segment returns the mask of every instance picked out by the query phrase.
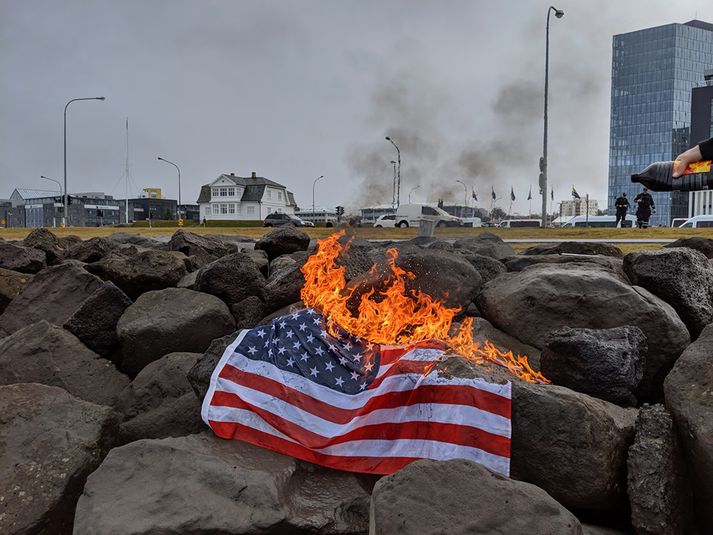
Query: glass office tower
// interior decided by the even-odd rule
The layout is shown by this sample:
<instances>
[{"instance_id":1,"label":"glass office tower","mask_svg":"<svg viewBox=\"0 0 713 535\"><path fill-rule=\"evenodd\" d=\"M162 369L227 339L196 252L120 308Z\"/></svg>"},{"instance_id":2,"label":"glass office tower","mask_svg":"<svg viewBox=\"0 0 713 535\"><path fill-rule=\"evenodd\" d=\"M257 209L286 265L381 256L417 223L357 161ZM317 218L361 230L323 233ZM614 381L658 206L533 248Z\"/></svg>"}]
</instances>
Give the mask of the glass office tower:
<instances>
[{"instance_id":1,"label":"glass office tower","mask_svg":"<svg viewBox=\"0 0 713 535\"><path fill-rule=\"evenodd\" d=\"M713 24L695 20L682 24L675 23L613 36L613 48L608 196L608 211L615 214L614 201L622 192L626 192L634 212L633 199L642 187L631 182L630 176L656 161L670 160L691 144L701 140L690 140L691 90L703 80L704 72L713 68ZM686 217L688 213L688 193L662 192L653 194L657 212L650 220L652 226L669 225L672 217Z\"/></svg>"}]
</instances>

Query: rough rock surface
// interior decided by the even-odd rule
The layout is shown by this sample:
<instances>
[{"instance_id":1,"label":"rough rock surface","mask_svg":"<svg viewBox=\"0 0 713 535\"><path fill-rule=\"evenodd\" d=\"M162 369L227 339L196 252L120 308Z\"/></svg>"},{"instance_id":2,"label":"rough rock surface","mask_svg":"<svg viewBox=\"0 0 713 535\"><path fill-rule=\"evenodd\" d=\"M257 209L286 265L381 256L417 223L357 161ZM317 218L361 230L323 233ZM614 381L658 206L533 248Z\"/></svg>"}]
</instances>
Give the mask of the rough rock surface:
<instances>
[{"instance_id":1,"label":"rough rock surface","mask_svg":"<svg viewBox=\"0 0 713 535\"><path fill-rule=\"evenodd\" d=\"M644 398L658 396L664 378L682 351L690 342L689 332L672 307L643 288L626 284L607 270L592 264L534 265L520 272L507 273L488 283L478 297L476 303L483 316L498 328L535 347L544 348L547 336L551 331L564 327L607 328L628 325L638 326L646 335L649 349L642 384Z\"/></svg>"},{"instance_id":2,"label":"rough rock surface","mask_svg":"<svg viewBox=\"0 0 713 535\"><path fill-rule=\"evenodd\" d=\"M269 260L271 261L281 255L293 253L299 251L307 250L310 240L309 236L305 233L296 229L293 225L288 224L276 228L269 232L259 239L255 245L255 250L264 250L267 254Z\"/></svg>"},{"instance_id":3,"label":"rough rock surface","mask_svg":"<svg viewBox=\"0 0 713 535\"><path fill-rule=\"evenodd\" d=\"M2 268L0 268L0 314L4 311L7 306L19 293L33 277L32 275L18 272Z\"/></svg>"},{"instance_id":4,"label":"rough rock surface","mask_svg":"<svg viewBox=\"0 0 713 535\"><path fill-rule=\"evenodd\" d=\"M299 301L301 297L301 291L305 283L304 276L301 269L305 262L297 262L293 260L291 264L286 259L279 268L272 272L266 286L266 297L265 312L272 312ZM283 258L290 258L283 255L274 261L271 265L278 262Z\"/></svg>"},{"instance_id":5,"label":"rough rock surface","mask_svg":"<svg viewBox=\"0 0 713 535\"><path fill-rule=\"evenodd\" d=\"M630 282L624 272L622 259L609 256L579 255L537 254L539 255L518 255L508 258L503 261L507 270L512 272L521 271L532 265L541 264L589 263L595 264L602 267L609 269L625 282Z\"/></svg>"},{"instance_id":6,"label":"rough rock surface","mask_svg":"<svg viewBox=\"0 0 713 535\"><path fill-rule=\"evenodd\" d=\"M34 228L23 241L23 245L27 247L31 247L44 252L46 257L47 264L50 265L55 263L60 259L63 254L65 249L56 236L46 228Z\"/></svg>"},{"instance_id":7,"label":"rough rock surface","mask_svg":"<svg viewBox=\"0 0 713 535\"><path fill-rule=\"evenodd\" d=\"M697 340L687 348L678 360L665 382L665 394L666 406L673 415L681 440L693 486L697 514L702 532L707 533L713 532L713 450L713 325L709 325L703 331Z\"/></svg>"},{"instance_id":8,"label":"rough rock surface","mask_svg":"<svg viewBox=\"0 0 713 535\"><path fill-rule=\"evenodd\" d=\"M101 286L85 300L64 325L64 328L71 332L90 349L105 357L110 358L118 348L119 342L116 332L116 325L126 309L132 302L124 293L111 282L107 282Z\"/></svg>"},{"instance_id":9,"label":"rough rock surface","mask_svg":"<svg viewBox=\"0 0 713 535\"><path fill-rule=\"evenodd\" d=\"M464 238L454 241L454 248L460 248L467 249L474 253L499 259L506 258L515 255L515 251L510 245L506 243L498 236L489 232L485 232L475 237Z\"/></svg>"},{"instance_id":10,"label":"rough rock surface","mask_svg":"<svg viewBox=\"0 0 713 535\"><path fill-rule=\"evenodd\" d=\"M466 249L457 249L464 257L479 273L484 284L495 278L501 274L507 271L507 269L501 261L491 257L478 254L468 254Z\"/></svg>"},{"instance_id":11,"label":"rough rock surface","mask_svg":"<svg viewBox=\"0 0 713 535\"><path fill-rule=\"evenodd\" d=\"M100 287L104 284L99 278L74 265L68 264L63 264L46 269L34 276L19 295L11 301L0 318L0 331L11 333L37 321L44 320L56 325L63 325L85 301L90 296Z\"/></svg>"},{"instance_id":12,"label":"rough rock surface","mask_svg":"<svg viewBox=\"0 0 713 535\"><path fill-rule=\"evenodd\" d=\"M171 436L183 436L201 431L205 427L200 416L201 402L197 399L186 377L187 373L202 355L198 353L171 353L147 365L121 393L114 408L124 417L120 427L119 442L123 444L144 438L163 438Z\"/></svg>"},{"instance_id":13,"label":"rough rock surface","mask_svg":"<svg viewBox=\"0 0 713 535\"><path fill-rule=\"evenodd\" d=\"M645 251L628 254L624 259L624 268L632 283L645 288L673 306L689 329L692 339L696 338L705 326L713 321L713 269L709 266L707 258L703 253L687 248L671 248L652 251Z\"/></svg>"},{"instance_id":14,"label":"rough rock surface","mask_svg":"<svg viewBox=\"0 0 713 535\"><path fill-rule=\"evenodd\" d=\"M245 248L241 248L240 252L250 257L264 276L267 277L269 272L270 267L270 263L267 256L266 252L262 250L251 249Z\"/></svg>"},{"instance_id":15,"label":"rough rock surface","mask_svg":"<svg viewBox=\"0 0 713 535\"><path fill-rule=\"evenodd\" d=\"M43 320L18 331L0 341L0 384L29 383L40 383L63 388L76 397L101 405L112 405L121 391L128 383L128 378L119 372L112 363L86 348L74 335L59 327L50 324Z\"/></svg>"},{"instance_id":16,"label":"rough rock surface","mask_svg":"<svg viewBox=\"0 0 713 535\"><path fill-rule=\"evenodd\" d=\"M121 368L133 377L146 365L168 353L177 351L190 352L204 352L213 339L226 335L234 330L234 320L226 305L217 297L187 289L168 288L163 290L144 293L128 308L117 323L117 333L121 343L122 355Z\"/></svg>"},{"instance_id":17,"label":"rough rock surface","mask_svg":"<svg viewBox=\"0 0 713 535\"><path fill-rule=\"evenodd\" d=\"M563 243L552 245L540 245L529 248L522 252L523 255L560 255L564 253L568 254L587 255L595 255L608 256L618 258L623 258L623 253L619 248L610 244L594 242L561 242Z\"/></svg>"},{"instance_id":18,"label":"rough rock surface","mask_svg":"<svg viewBox=\"0 0 713 535\"><path fill-rule=\"evenodd\" d=\"M466 377L481 377L491 381L512 380L512 416L511 477L537 485L570 510L590 513L595 515L619 512L626 508L626 463L627 451L633 440L636 409L628 409L558 386L526 383L514 379L504 368L493 366L479 366L461 358L449 358L436 369L447 376Z\"/></svg>"},{"instance_id":19,"label":"rough rock surface","mask_svg":"<svg viewBox=\"0 0 713 535\"><path fill-rule=\"evenodd\" d=\"M76 398L60 388L36 384L0 385L0 534L48 534L69 535L72 531L75 505L81 493L86 477L99 465L115 434L116 422L110 408L93 404Z\"/></svg>"},{"instance_id":20,"label":"rough rock surface","mask_svg":"<svg viewBox=\"0 0 713 535\"><path fill-rule=\"evenodd\" d=\"M673 242L662 246L665 248L674 248L687 247L698 251L704 254L709 259L713 258L713 239L701 237L690 237L676 240Z\"/></svg>"},{"instance_id":21,"label":"rough rock surface","mask_svg":"<svg viewBox=\"0 0 713 535\"><path fill-rule=\"evenodd\" d=\"M215 237L209 236L203 236L190 232L179 229L172 236L168 244L168 248L173 251L179 251L188 257L195 257L195 261L200 267L216 260L231 253L237 252L238 248L237 244L229 244Z\"/></svg>"},{"instance_id":22,"label":"rough rock surface","mask_svg":"<svg viewBox=\"0 0 713 535\"><path fill-rule=\"evenodd\" d=\"M546 347L541 356L540 369L544 376L556 384L603 399L622 406L636 406L637 402L636 394L641 380L648 348L645 335L638 327L624 326L608 329L563 328L550 333L546 342Z\"/></svg>"},{"instance_id":23,"label":"rough rock surface","mask_svg":"<svg viewBox=\"0 0 713 535\"><path fill-rule=\"evenodd\" d=\"M154 250L150 249L140 251L134 246L114 251L100 261L87 265L86 270L104 279L112 282L128 295L131 299L135 299L143 293L175 286L187 273L185 260L169 251Z\"/></svg>"},{"instance_id":24,"label":"rough rock surface","mask_svg":"<svg viewBox=\"0 0 713 535\"><path fill-rule=\"evenodd\" d=\"M487 340L497 348L504 352L511 351L516 355L527 356L528 361L533 368L538 371L540 370L540 364L541 352L539 349L524 343L512 336L496 328L489 322L485 319L481 317L473 317L473 339L482 344Z\"/></svg>"},{"instance_id":25,"label":"rough rock surface","mask_svg":"<svg viewBox=\"0 0 713 535\"><path fill-rule=\"evenodd\" d=\"M11 270L26 273L37 273L46 267L46 256L44 251L7 242L3 240L0 244L0 267Z\"/></svg>"},{"instance_id":26,"label":"rough rock surface","mask_svg":"<svg viewBox=\"0 0 713 535\"><path fill-rule=\"evenodd\" d=\"M243 253L234 253L223 257L201 268L196 276L195 289L199 291L213 295L221 299L228 305L237 303L251 296L256 296L262 300L265 300L265 279L255 263L249 256Z\"/></svg>"},{"instance_id":27,"label":"rough rock surface","mask_svg":"<svg viewBox=\"0 0 713 535\"><path fill-rule=\"evenodd\" d=\"M203 355L190 370L187 374L187 378L193 389L196 396L202 401L208 390L211 376L220 359L227 348L237 337L239 333L236 332L213 340L208 348Z\"/></svg>"},{"instance_id":28,"label":"rough rock surface","mask_svg":"<svg viewBox=\"0 0 713 535\"><path fill-rule=\"evenodd\" d=\"M262 301L256 296L251 296L231 306L230 308L236 323L236 330L246 329L255 327L258 323L265 315L265 307Z\"/></svg>"},{"instance_id":29,"label":"rough rock surface","mask_svg":"<svg viewBox=\"0 0 713 535\"><path fill-rule=\"evenodd\" d=\"M112 450L101 465L89 478L78 504L74 526L74 535L130 535L162 533L201 534L246 534L270 533L330 535L366 533L368 523L368 491L360 483L360 477L351 473L328 470L237 441L222 440L208 434L198 434L185 437L137 441Z\"/></svg>"},{"instance_id":30,"label":"rough rock surface","mask_svg":"<svg viewBox=\"0 0 713 535\"><path fill-rule=\"evenodd\" d=\"M147 238L133 233L125 232L118 232L110 235L107 239L118 244L135 246L139 248L145 249L168 250L168 244L160 242L151 238Z\"/></svg>"},{"instance_id":31,"label":"rough rock surface","mask_svg":"<svg viewBox=\"0 0 713 535\"><path fill-rule=\"evenodd\" d=\"M539 535L582 534L581 526L576 517L541 489L531 484L513 480L497 474L478 464L460 459L442 462L423 460L414 462L394 474L384 477L376 484L371 498L370 519L370 535L431 535L442 534L455 535L478 534L489 535L494 533Z\"/></svg>"},{"instance_id":32,"label":"rough rock surface","mask_svg":"<svg viewBox=\"0 0 713 535\"><path fill-rule=\"evenodd\" d=\"M94 237L71 246L63 253L63 258L78 260L85 263L91 263L100 261L119 247L118 243L110 239L98 237Z\"/></svg>"},{"instance_id":33,"label":"rough rock surface","mask_svg":"<svg viewBox=\"0 0 713 535\"><path fill-rule=\"evenodd\" d=\"M637 417L635 440L629 450L627 479L632 523L638 533L647 534L686 535L693 531L692 497L679 443L670 413L662 405L644 406Z\"/></svg>"}]
</instances>

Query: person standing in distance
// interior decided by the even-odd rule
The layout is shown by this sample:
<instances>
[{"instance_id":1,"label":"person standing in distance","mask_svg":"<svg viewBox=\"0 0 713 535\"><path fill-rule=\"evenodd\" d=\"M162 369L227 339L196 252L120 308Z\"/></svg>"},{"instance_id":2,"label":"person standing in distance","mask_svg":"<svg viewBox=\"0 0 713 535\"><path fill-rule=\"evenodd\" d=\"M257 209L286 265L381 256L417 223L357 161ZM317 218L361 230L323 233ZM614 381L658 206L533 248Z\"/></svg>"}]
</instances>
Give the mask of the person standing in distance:
<instances>
[{"instance_id":1,"label":"person standing in distance","mask_svg":"<svg viewBox=\"0 0 713 535\"><path fill-rule=\"evenodd\" d=\"M625 192L623 192L620 197L617 198L615 202L616 214L616 218L615 227L619 227L619 223L621 220L621 228L624 228L626 220L626 216L628 212L630 205Z\"/></svg>"},{"instance_id":2,"label":"person standing in distance","mask_svg":"<svg viewBox=\"0 0 713 535\"><path fill-rule=\"evenodd\" d=\"M648 228L650 219L652 212L655 213L655 207L653 199L646 186L644 187L641 193L636 196L634 200L638 206L636 213L637 219L637 224L638 228Z\"/></svg>"},{"instance_id":3,"label":"person standing in distance","mask_svg":"<svg viewBox=\"0 0 713 535\"><path fill-rule=\"evenodd\" d=\"M689 164L704 160L713 160L713 138L701 142L697 145L679 155L676 159L674 166L673 178L678 178Z\"/></svg>"}]
</instances>

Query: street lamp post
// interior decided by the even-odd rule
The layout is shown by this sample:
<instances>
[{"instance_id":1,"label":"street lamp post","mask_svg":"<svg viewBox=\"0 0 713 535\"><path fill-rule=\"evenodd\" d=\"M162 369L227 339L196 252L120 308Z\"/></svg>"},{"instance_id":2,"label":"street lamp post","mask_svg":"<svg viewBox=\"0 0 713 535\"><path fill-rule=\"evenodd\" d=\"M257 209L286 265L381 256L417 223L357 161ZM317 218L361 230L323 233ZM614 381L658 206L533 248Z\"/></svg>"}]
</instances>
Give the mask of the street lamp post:
<instances>
[{"instance_id":1,"label":"street lamp post","mask_svg":"<svg viewBox=\"0 0 713 535\"><path fill-rule=\"evenodd\" d=\"M67 111L68 107L72 102L86 100L99 100L104 101L106 97L100 96L102 97L96 97L76 98L68 101L64 108L64 193L63 206L64 204L63 223L66 227L68 223L68 206L67 173Z\"/></svg>"},{"instance_id":2,"label":"street lamp post","mask_svg":"<svg viewBox=\"0 0 713 535\"><path fill-rule=\"evenodd\" d=\"M467 188L466 184L462 181L458 179L456 179L456 182L460 183L464 188L464 208L467 208ZM461 219L463 216L463 211L461 211Z\"/></svg>"},{"instance_id":3,"label":"street lamp post","mask_svg":"<svg viewBox=\"0 0 713 535\"><path fill-rule=\"evenodd\" d=\"M312 206L312 219L316 227L315 208L315 186L317 182L325 176L321 175L314 180L313 185Z\"/></svg>"},{"instance_id":4,"label":"street lamp post","mask_svg":"<svg viewBox=\"0 0 713 535\"><path fill-rule=\"evenodd\" d=\"M389 161L393 166L393 176L392 199L392 207L396 209L396 192L397 170L397 162L393 160Z\"/></svg>"},{"instance_id":5,"label":"street lamp post","mask_svg":"<svg viewBox=\"0 0 713 535\"><path fill-rule=\"evenodd\" d=\"M546 35L545 77L544 96L544 124L543 147L543 155L540 161L540 166L541 174L539 179L542 198L542 226L546 228L547 222L547 146L548 124L548 78L549 56L549 33L550 15L553 11L558 19L563 17L564 11L558 9L553 6L549 6L547 14Z\"/></svg>"},{"instance_id":6,"label":"street lamp post","mask_svg":"<svg viewBox=\"0 0 713 535\"><path fill-rule=\"evenodd\" d=\"M48 180L54 182L58 185L60 197L61 198L63 194L62 189L61 183L57 180L41 175L41 177L40 178ZM56 226L56 217L53 216L53 226L57 227Z\"/></svg>"},{"instance_id":7,"label":"street lamp post","mask_svg":"<svg viewBox=\"0 0 713 535\"><path fill-rule=\"evenodd\" d=\"M409 204L411 204L411 194L422 186L419 185L413 188L409 191L409 197L408 195Z\"/></svg>"},{"instance_id":8,"label":"street lamp post","mask_svg":"<svg viewBox=\"0 0 713 535\"><path fill-rule=\"evenodd\" d=\"M181 172L179 166L175 163L159 156L157 159L164 162L174 166L178 172L178 218L181 219L181 208L182 204L181 199ZM128 198L127 200L127 207L128 205Z\"/></svg>"},{"instance_id":9,"label":"street lamp post","mask_svg":"<svg viewBox=\"0 0 713 535\"><path fill-rule=\"evenodd\" d=\"M385 139L391 143L396 149L397 153L397 181L396 198L396 202L397 208L400 204L400 178L401 156L400 149L393 140L393 139L386 135Z\"/></svg>"}]
</instances>

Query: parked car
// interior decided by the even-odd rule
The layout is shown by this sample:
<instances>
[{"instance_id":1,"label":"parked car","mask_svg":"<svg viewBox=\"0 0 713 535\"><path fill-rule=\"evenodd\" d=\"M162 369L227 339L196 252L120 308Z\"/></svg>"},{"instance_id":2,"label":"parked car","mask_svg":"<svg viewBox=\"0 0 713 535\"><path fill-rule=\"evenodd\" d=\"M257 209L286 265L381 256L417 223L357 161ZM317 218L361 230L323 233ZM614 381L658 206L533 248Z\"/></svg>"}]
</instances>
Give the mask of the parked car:
<instances>
[{"instance_id":1,"label":"parked car","mask_svg":"<svg viewBox=\"0 0 713 535\"><path fill-rule=\"evenodd\" d=\"M499 225L500 228L537 228L541 227L541 220L537 219L510 219L501 221Z\"/></svg>"},{"instance_id":2,"label":"parked car","mask_svg":"<svg viewBox=\"0 0 713 535\"><path fill-rule=\"evenodd\" d=\"M272 227L279 226L290 223L297 227L313 227L314 223L305 221L295 215L275 212L268 215L263 222L263 227Z\"/></svg>"},{"instance_id":3,"label":"parked car","mask_svg":"<svg viewBox=\"0 0 713 535\"><path fill-rule=\"evenodd\" d=\"M590 216L581 215L573 217L563 224L562 228L580 227L603 228L616 228L616 217L612 215L602 216ZM621 223L622 228L633 228L636 224L636 216L627 213L625 221Z\"/></svg>"},{"instance_id":4,"label":"parked car","mask_svg":"<svg viewBox=\"0 0 713 535\"><path fill-rule=\"evenodd\" d=\"M671 222L671 227L679 227L683 224L689 219L687 218L673 218Z\"/></svg>"},{"instance_id":5,"label":"parked car","mask_svg":"<svg viewBox=\"0 0 713 535\"><path fill-rule=\"evenodd\" d=\"M396 218L396 226L400 228L406 228L410 226L418 226L421 220L433 221L438 227L453 226L461 226L462 222L460 218L450 215L442 209L434 206L423 204L404 204L397 207Z\"/></svg>"},{"instance_id":6,"label":"parked car","mask_svg":"<svg viewBox=\"0 0 713 535\"><path fill-rule=\"evenodd\" d=\"M462 225L465 227L473 227L473 228L485 226L482 222L481 218L475 217L468 217L462 219Z\"/></svg>"},{"instance_id":7,"label":"parked car","mask_svg":"<svg viewBox=\"0 0 713 535\"><path fill-rule=\"evenodd\" d=\"M395 223L396 215L394 214L385 214L377 218L373 225L374 228L391 228L395 227Z\"/></svg>"},{"instance_id":8,"label":"parked car","mask_svg":"<svg viewBox=\"0 0 713 535\"><path fill-rule=\"evenodd\" d=\"M713 227L713 215L700 215L689 218L685 223L681 224L679 228L709 228Z\"/></svg>"}]
</instances>

